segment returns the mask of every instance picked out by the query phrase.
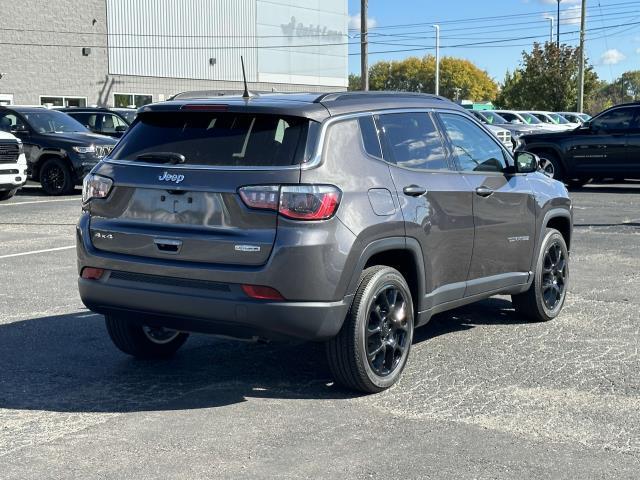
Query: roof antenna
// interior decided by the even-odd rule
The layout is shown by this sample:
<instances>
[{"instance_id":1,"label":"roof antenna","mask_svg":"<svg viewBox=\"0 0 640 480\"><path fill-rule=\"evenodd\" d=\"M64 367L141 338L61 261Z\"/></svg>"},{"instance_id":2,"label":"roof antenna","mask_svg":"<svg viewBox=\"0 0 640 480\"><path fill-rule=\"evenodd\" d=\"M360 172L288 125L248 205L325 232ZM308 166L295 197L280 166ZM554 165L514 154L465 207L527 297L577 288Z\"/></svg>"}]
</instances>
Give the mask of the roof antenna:
<instances>
[{"instance_id":1,"label":"roof antenna","mask_svg":"<svg viewBox=\"0 0 640 480\"><path fill-rule=\"evenodd\" d=\"M242 71L244 86L244 91L242 97L243 98L247 99L251 98L251 96L248 90L248 88L246 76L244 62L243 57L241 54L241 59Z\"/></svg>"}]
</instances>

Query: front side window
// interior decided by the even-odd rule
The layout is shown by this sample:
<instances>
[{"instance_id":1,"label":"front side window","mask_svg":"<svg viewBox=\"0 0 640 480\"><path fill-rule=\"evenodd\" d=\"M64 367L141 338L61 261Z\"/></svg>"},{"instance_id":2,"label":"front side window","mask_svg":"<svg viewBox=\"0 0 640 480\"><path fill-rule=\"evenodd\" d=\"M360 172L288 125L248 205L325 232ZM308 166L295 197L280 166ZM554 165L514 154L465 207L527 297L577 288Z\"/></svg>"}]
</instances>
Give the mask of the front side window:
<instances>
[{"instance_id":1,"label":"front side window","mask_svg":"<svg viewBox=\"0 0 640 480\"><path fill-rule=\"evenodd\" d=\"M635 124L637 121L636 108L628 107L626 108L618 108L604 113L592 120L592 128L595 130L609 132L617 131L621 132L636 128Z\"/></svg>"},{"instance_id":2,"label":"front side window","mask_svg":"<svg viewBox=\"0 0 640 480\"><path fill-rule=\"evenodd\" d=\"M378 121L384 134L384 150L385 158L400 167L423 170L448 170L449 166L441 136L429 114L423 112L409 113L386 114L378 116Z\"/></svg>"},{"instance_id":3,"label":"front side window","mask_svg":"<svg viewBox=\"0 0 640 480\"><path fill-rule=\"evenodd\" d=\"M163 152L183 155L187 164L218 166L285 166L301 163L309 120L302 118L267 114L192 112L149 112L139 115L137 121L112 153L112 159L123 159L135 161L141 155L152 156L153 153Z\"/></svg>"},{"instance_id":4,"label":"front side window","mask_svg":"<svg viewBox=\"0 0 640 480\"><path fill-rule=\"evenodd\" d=\"M460 168L464 171L489 172L503 172L507 166L504 150L482 129L472 121L460 115L452 114L439 114L459 162Z\"/></svg>"},{"instance_id":5,"label":"front side window","mask_svg":"<svg viewBox=\"0 0 640 480\"><path fill-rule=\"evenodd\" d=\"M92 113L74 113L69 115L71 116L79 122L84 125L88 128L92 130L96 130L96 123L97 115Z\"/></svg>"}]
</instances>

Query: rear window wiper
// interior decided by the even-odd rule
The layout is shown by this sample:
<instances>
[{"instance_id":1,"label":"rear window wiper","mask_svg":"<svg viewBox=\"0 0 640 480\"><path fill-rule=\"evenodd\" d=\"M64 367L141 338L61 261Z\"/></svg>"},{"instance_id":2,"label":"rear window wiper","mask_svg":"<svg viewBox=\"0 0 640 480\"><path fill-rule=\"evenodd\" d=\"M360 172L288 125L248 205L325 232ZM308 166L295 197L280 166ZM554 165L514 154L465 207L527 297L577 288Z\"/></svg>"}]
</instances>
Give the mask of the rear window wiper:
<instances>
[{"instance_id":1,"label":"rear window wiper","mask_svg":"<svg viewBox=\"0 0 640 480\"><path fill-rule=\"evenodd\" d=\"M136 158L138 160L151 163L161 163L182 164L186 162L185 156L181 154L172 152L149 152L138 155Z\"/></svg>"}]
</instances>

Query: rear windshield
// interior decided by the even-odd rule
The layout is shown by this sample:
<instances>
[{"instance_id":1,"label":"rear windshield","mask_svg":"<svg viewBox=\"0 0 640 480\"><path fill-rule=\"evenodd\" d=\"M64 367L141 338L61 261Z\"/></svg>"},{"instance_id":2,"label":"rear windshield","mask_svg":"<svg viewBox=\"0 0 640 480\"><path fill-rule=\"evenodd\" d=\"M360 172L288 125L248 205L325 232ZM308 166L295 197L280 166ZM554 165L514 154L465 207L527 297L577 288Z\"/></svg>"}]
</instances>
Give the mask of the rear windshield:
<instances>
[{"instance_id":1,"label":"rear windshield","mask_svg":"<svg viewBox=\"0 0 640 480\"><path fill-rule=\"evenodd\" d=\"M111 155L111 159L123 159L135 161L142 153L147 157L153 153L172 153L184 155L186 164L193 164L215 166L285 166L302 163L304 156L304 147L309 120L304 118L272 115L223 112L152 112L141 114Z\"/></svg>"}]
</instances>

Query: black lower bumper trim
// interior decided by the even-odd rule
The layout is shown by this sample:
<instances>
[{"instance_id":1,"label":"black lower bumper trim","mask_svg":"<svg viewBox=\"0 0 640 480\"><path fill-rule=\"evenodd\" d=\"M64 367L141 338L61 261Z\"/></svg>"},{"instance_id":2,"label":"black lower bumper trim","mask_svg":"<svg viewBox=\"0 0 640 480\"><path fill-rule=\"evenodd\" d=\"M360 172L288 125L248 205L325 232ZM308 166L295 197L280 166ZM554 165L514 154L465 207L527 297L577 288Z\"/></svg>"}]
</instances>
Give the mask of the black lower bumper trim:
<instances>
[{"instance_id":1,"label":"black lower bumper trim","mask_svg":"<svg viewBox=\"0 0 640 480\"><path fill-rule=\"evenodd\" d=\"M139 288L111 285L103 282L78 278L80 297L88 308L95 312L122 316L136 322L183 331L225 335L243 338L257 336L272 339L293 338L307 340L326 340L336 335L341 327L350 305L352 297L336 302L277 302L217 298L213 296L166 292L155 290L153 284L140 284Z\"/></svg>"}]
</instances>

